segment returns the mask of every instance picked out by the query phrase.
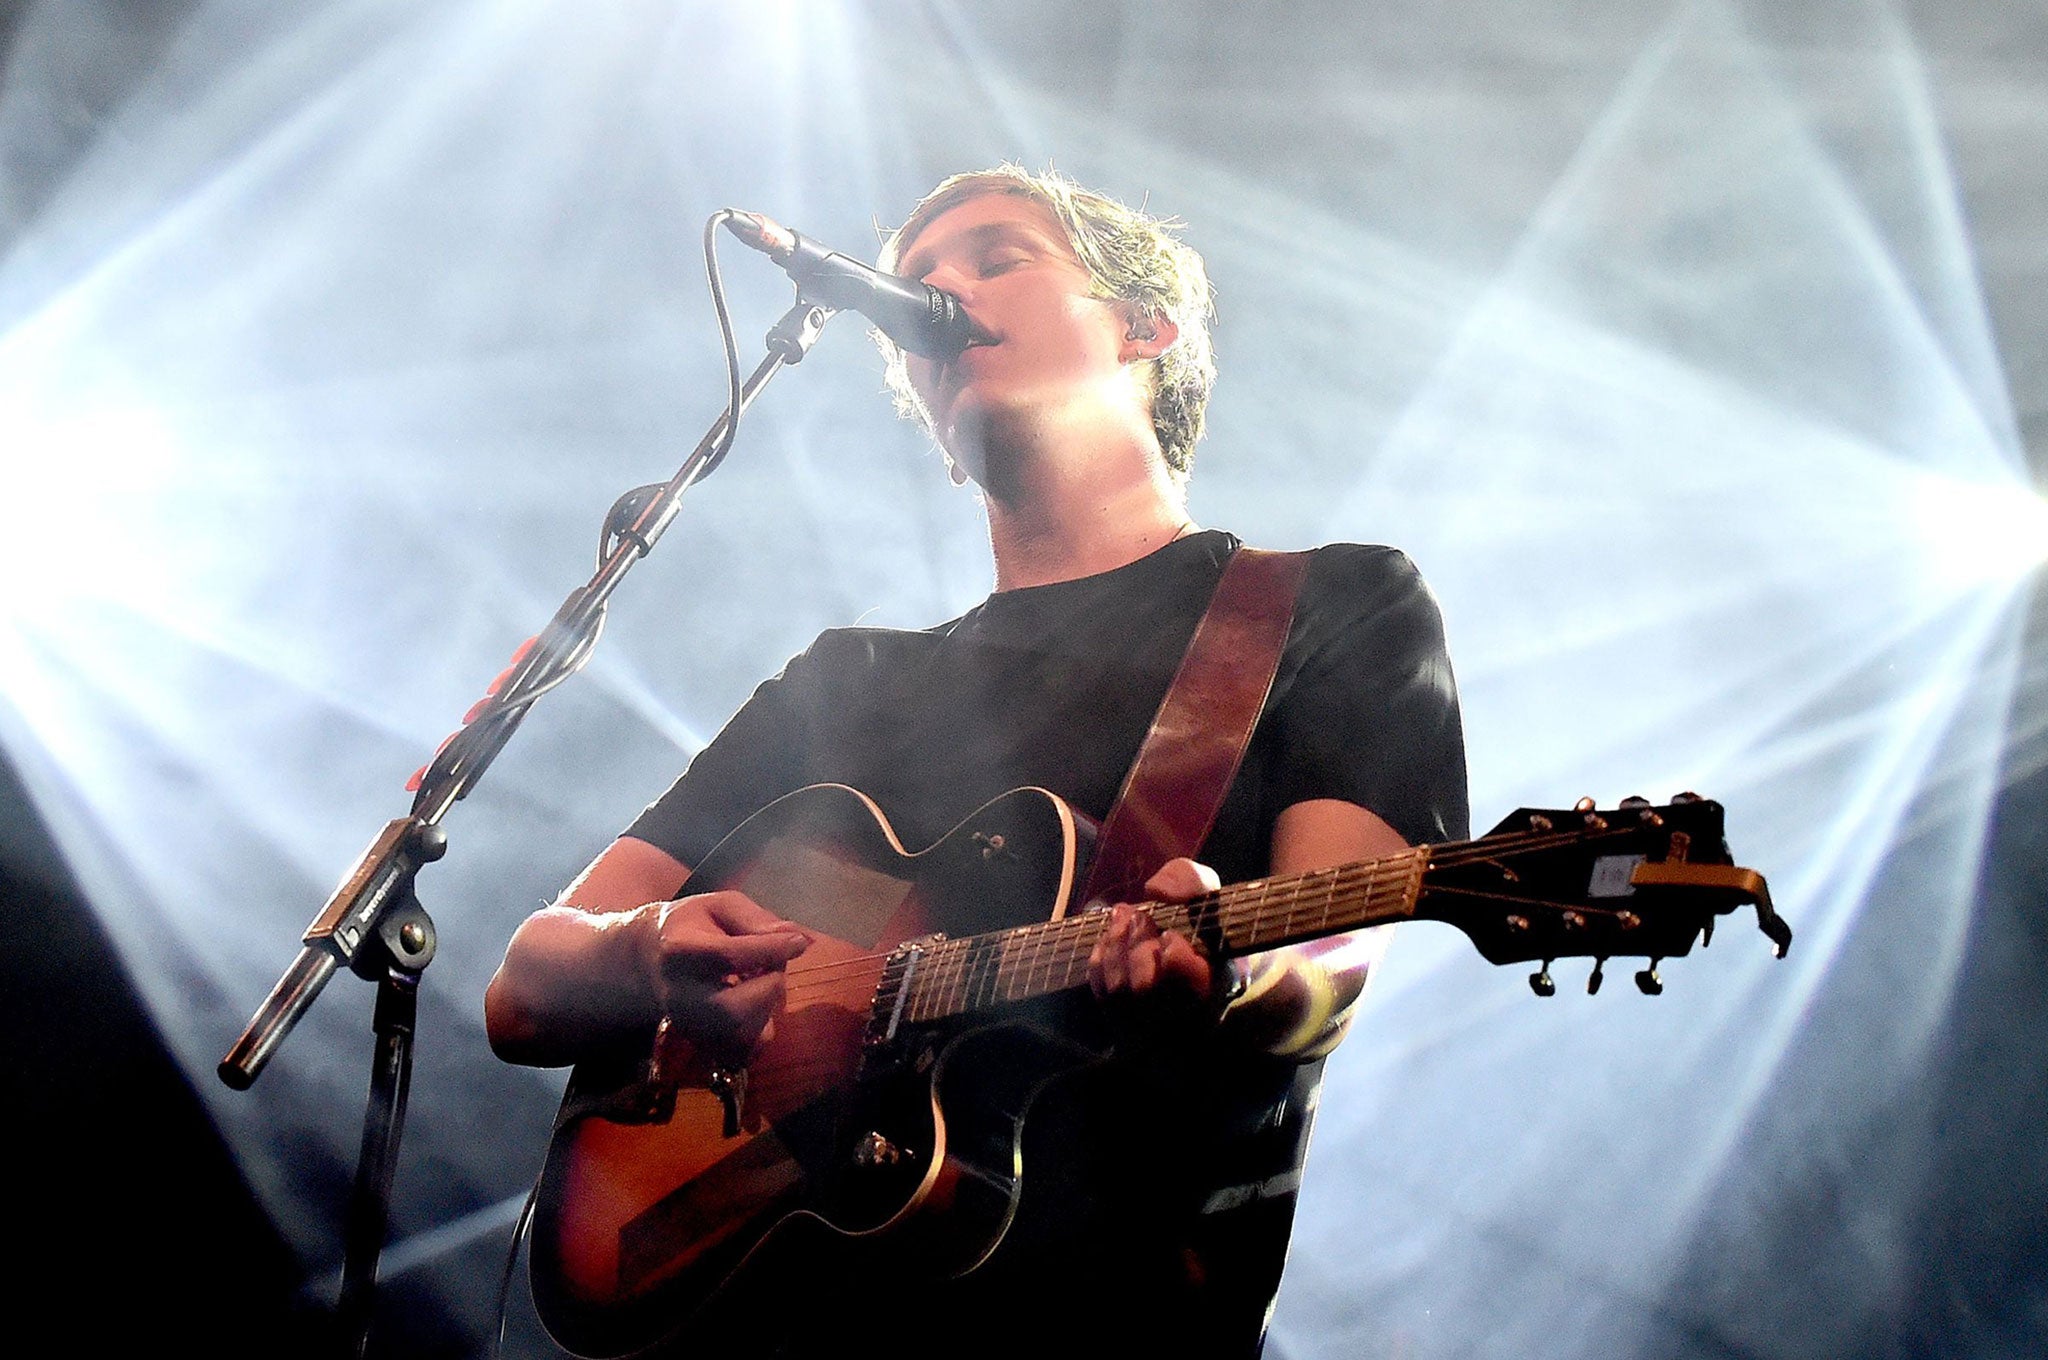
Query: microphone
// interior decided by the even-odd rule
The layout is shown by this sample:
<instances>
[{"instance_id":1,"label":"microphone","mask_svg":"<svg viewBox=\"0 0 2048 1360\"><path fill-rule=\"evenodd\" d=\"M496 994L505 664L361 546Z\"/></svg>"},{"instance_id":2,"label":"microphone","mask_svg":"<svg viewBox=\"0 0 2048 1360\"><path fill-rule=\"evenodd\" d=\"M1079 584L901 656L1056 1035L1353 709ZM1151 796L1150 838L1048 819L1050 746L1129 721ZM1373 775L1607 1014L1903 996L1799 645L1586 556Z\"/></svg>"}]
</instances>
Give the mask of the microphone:
<instances>
[{"instance_id":1,"label":"microphone","mask_svg":"<svg viewBox=\"0 0 2048 1360\"><path fill-rule=\"evenodd\" d=\"M809 239L760 214L730 210L724 224L746 245L771 257L791 276L802 296L815 303L861 312L900 347L936 361L951 360L981 336L953 295L915 280L882 272Z\"/></svg>"}]
</instances>

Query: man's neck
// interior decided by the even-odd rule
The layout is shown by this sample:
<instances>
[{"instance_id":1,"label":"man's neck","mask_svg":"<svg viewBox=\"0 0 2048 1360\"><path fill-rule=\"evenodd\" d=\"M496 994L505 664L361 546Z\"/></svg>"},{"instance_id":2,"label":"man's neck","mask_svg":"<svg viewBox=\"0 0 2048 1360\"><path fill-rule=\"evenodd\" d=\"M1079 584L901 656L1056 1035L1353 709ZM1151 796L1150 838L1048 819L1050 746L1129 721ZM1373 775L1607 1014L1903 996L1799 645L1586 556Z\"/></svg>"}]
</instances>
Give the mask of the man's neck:
<instances>
[{"instance_id":1,"label":"man's neck","mask_svg":"<svg viewBox=\"0 0 2048 1360\"><path fill-rule=\"evenodd\" d=\"M1186 513L1184 490L1167 470L1154 445L1148 450L1098 451L1096 455L1030 459L1011 464L1021 475L986 497L998 592L1074 579L1111 570L1138 560L1194 528Z\"/></svg>"}]
</instances>

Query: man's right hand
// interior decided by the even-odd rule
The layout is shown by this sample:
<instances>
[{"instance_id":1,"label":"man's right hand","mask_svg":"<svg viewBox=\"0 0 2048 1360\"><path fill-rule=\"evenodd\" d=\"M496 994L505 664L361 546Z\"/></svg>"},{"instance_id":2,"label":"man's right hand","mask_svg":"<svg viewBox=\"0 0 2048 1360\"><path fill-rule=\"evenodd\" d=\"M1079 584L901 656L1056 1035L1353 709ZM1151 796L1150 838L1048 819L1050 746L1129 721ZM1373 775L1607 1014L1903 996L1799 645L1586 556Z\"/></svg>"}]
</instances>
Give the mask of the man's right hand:
<instances>
[{"instance_id":1,"label":"man's right hand","mask_svg":"<svg viewBox=\"0 0 2048 1360\"><path fill-rule=\"evenodd\" d=\"M811 945L803 929L766 911L741 892L718 891L662 903L656 908L650 963L658 1008L679 1034L716 1050L747 1052L764 1036L786 993L786 965Z\"/></svg>"},{"instance_id":2,"label":"man's right hand","mask_svg":"<svg viewBox=\"0 0 2048 1360\"><path fill-rule=\"evenodd\" d=\"M541 1066L563 1065L647 1043L664 1016L678 1035L726 1053L751 1049L782 1002L784 967L811 943L801 928L766 911L740 892L720 891L677 898L691 868L644 841L621 836L569 887L558 903L535 912L515 931L485 997L486 1028L494 1051L508 1061Z\"/></svg>"}]
</instances>

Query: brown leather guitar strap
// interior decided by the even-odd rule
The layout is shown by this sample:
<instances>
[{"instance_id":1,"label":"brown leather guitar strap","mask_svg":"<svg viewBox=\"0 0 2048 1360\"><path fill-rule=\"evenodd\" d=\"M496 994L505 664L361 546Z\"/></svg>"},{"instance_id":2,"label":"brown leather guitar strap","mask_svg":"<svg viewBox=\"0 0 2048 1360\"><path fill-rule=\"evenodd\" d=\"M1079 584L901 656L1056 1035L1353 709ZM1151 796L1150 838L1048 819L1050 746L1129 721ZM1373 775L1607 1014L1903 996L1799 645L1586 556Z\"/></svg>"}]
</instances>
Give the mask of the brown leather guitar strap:
<instances>
[{"instance_id":1,"label":"brown leather guitar strap","mask_svg":"<svg viewBox=\"0 0 2048 1360\"><path fill-rule=\"evenodd\" d=\"M1081 904L1141 900L1143 883L1169 858L1194 855L1207 837L1233 781L1276 675L1308 560L1306 553L1284 553L1240 547L1226 564L1207 608L1099 835Z\"/></svg>"}]
</instances>

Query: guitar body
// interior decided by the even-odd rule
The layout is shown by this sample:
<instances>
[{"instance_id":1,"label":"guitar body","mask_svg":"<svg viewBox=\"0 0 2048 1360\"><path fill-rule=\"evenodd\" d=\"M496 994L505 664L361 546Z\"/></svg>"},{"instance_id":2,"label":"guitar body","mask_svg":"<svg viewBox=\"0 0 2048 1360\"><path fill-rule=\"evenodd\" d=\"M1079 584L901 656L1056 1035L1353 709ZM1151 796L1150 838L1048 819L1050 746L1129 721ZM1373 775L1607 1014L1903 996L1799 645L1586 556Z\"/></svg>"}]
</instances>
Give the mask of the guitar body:
<instances>
[{"instance_id":1,"label":"guitar body","mask_svg":"<svg viewBox=\"0 0 2048 1360\"><path fill-rule=\"evenodd\" d=\"M1060 916L1078 880L1085 825L1052 793L1018 789L986 805L925 851L907 852L873 802L848 787L822 784L781 799L734 831L690 877L690 893L734 888L812 932L815 942L791 970L788 1000L741 1076L718 1073L683 1042L665 1042L649 1062L578 1066L544 1168L530 1264L537 1310L553 1336L577 1354L612 1358L687 1335L687 1353L710 1352L786 1317L790 1271L827 1271L845 1282L882 1267L928 1276L966 1273L993 1252L1016 1210L1022 1119L1040 1085L1092 1054L1029 1024L898 1026L884 1039L873 1006L895 946L936 933L965 937Z\"/></svg>"},{"instance_id":2,"label":"guitar body","mask_svg":"<svg viewBox=\"0 0 2048 1360\"><path fill-rule=\"evenodd\" d=\"M1085 823L1050 792L1021 788L990 802L925 851L906 851L872 801L848 787L822 784L786 796L736 829L689 878L690 892L735 889L810 930L814 943L788 968L786 1000L742 1070L726 1071L663 1030L643 1060L578 1066L544 1167L530 1263L536 1308L554 1338L580 1355L758 1353L803 1309L869 1337L903 1323L900 1297L936 1276L1001 1273L1006 1239L1027 1259L1058 1233L1060 1259L1105 1246L1116 1222L1159 1217L1142 1209L1085 1220L1089 1178L1018 1207L1025 1162L1081 1160L1118 1142L1058 1128L1064 1114L1151 1096L1056 1079L1098 1056L1064 1035L1086 1030L1065 999L1085 999L1086 964L1104 917L1065 915L1080 874ZM1718 803L1684 794L1661 808L1631 799L1603 816L1586 800L1568 810L1521 809L1479 841L1419 847L1337 868L1271 876L1148 909L1154 921L1225 959L1418 916L1457 925L1491 963L1541 962L1530 986L1551 995L1553 960L1592 957L1591 991L1610 958L1648 958L1634 981L1647 994L1663 990L1657 966L1707 940L1716 917L1748 904L1781 957L1792 941L1760 874L1730 862ZM1183 1138L1141 1136L1148 1174L1111 1176L1143 1189L1161 1154L1200 1156ZM1056 1133L1027 1147L1024 1121L1036 1103Z\"/></svg>"}]
</instances>

